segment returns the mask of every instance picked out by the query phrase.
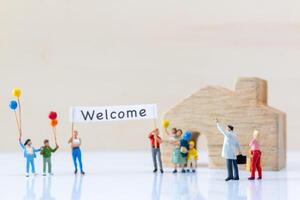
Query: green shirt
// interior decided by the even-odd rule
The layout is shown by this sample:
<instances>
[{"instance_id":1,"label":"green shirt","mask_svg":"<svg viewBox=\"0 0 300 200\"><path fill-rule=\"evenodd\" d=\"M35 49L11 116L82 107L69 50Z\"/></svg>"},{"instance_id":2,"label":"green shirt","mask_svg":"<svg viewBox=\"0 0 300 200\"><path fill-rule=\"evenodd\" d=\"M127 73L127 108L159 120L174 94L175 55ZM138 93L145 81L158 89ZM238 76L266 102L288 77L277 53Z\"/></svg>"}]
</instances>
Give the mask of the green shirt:
<instances>
[{"instance_id":1,"label":"green shirt","mask_svg":"<svg viewBox=\"0 0 300 200\"><path fill-rule=\"evenodd\" d=\"M44 148L43 146L40 154L43 155L44 158L50 158L52 153L56 151L58 148L57 146L55 149L52 149L50 146L46 147L44 145Z\"/></svg>"}]
</instances>

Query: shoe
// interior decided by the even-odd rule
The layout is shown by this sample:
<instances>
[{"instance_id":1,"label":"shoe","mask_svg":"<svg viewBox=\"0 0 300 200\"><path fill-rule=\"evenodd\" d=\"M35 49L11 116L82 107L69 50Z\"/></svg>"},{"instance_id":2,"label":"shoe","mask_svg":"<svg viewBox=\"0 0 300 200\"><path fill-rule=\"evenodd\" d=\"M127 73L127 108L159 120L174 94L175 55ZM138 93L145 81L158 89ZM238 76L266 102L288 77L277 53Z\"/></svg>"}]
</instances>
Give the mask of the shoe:
<instances>
[{"instance_id":1,"label":"shoe","mask_svg":"<svg viewBox=\"0 0 300 200\"><path fill-rule=\"evenodd\" d=\"M157 171L157 169L155 169L154 168L153 173L156 173Z\"/></svg>"},{"instance_id":2,"label":"shoe","mask_svg":"<svg viewBox=\"0 0 300 200\"><path fill-rule=\"evenodd\" d=\"M175 171L174 169L172 173L177 173L177 172L176 168Z\"/></svg>"},{"instance_id":3,"label":"shoe","mask_svg":"<svg viewBox=\"0 0 300 200\"><path fill-rule=\"evenodd\" d=\"M239 178L233 178L233 180L239 180Z\"/></svg>"},{"instance_id":4,"label":"shoe","mask_svg":"<svg viewBox=\"0 0 300 200\"><path fill-rule=\"evenodd\" d=\"M194 169L191 171L194 173L197 171Z\"/></svg>"},{"instance_id":5,"label":"shoe","mask_svg":"<svg viewBox=\"0 0 300 200\"><path fill-rule=\"evenodd\" d=\"M77 173L77 168L74 172L75 176Z\"/></svg>"},{"instance_id":6,"label":"shoe","mask_svg":"<svg viewBox=\"0 0 300 200\"><path fill-rule=\"evenodd\" d=\"M184 169L181 170L182 173L186 173L186 170Z\"/></svg>"},{"instance_id":7,"label":"shoe","mask_svg":"<svg viewBox=\"0 0 300 200\"><path fill-rule=\"evenodd\" d=\"M29 173L26 173L25 176L28 177L29 177Z\"/></svg>"},{"instance_id":8,"label":"shoe","mask_svg":"<svg viewBox=\"0 0 300 200\"><path fill-rule=\"evenodd\" d=\"M163 169L160 169L160 172L163 173L164 173Z\"/></svg>"},{"instance_id":9,"label":"shoe","mask_svg":"<svg viewBox=\"0 0 300 200\"><path fill-rule=\"evenodd\" d=\"M85 175L85 172L83 171L81 171L81 175Z\"/></svg>"},{"instance_id":10,"label":"shoe","mask_svg":"<svg viewBox=\"0 0 300 200\"><path fill-rule=\"evenodd\" d=\"M255 180L255 177L249 177L248 180Z\"/></svg>"},{"instance_id":11,"label":"shoe","mask_svg":"<svg viewBox=\"0 0 300 200\"><path fill-rule=\"evenodd\" d=\"M188 173L191 171L188 169L185 171Z\"/></svg>"},{"instance_id":12,"label":"shoe","mask_svg":"<svg viewBox=\"0 0 300 200\"><path fill-rule=\"evenodd\" d=\"M34 173L34 176L37 176L38 174L39 173Z\"/></svg>"},{"instance_id":13,"label":"shoe","mask_svg":"<svg viewBox=\"0 0 300 200\"><path fill-rule=\"evenodd\" d=\"M227 181L234 179L229 177L224 180Z\"/></svg>"},{"instance_id":14,"label":"shoe","mask_svg":"<svg viewBox=\"0 0 300 200\"><path fill-rule=\"evenodd\" d=\"M50 177L51 176L55 175L53 173L49 173Z\"/></svg>"},{"instance_id":15,"label":"shoe","mask_svg":"<svg viewBox=\"0 0 300 200\"><path fill-rule=\"evenodd\" d=\"M46 176L46 173L41 174L44 176Z\"/></svg>"},{"instance_id":16,"label":"shoe","mask_svg":"<svg viewBox=\"0 0 300 200\"><path fill-rule=\"evenodd\" d=\"M263 178L261 177L256 178L259 180L260 180Z\"/></svg>"}]
</instances>

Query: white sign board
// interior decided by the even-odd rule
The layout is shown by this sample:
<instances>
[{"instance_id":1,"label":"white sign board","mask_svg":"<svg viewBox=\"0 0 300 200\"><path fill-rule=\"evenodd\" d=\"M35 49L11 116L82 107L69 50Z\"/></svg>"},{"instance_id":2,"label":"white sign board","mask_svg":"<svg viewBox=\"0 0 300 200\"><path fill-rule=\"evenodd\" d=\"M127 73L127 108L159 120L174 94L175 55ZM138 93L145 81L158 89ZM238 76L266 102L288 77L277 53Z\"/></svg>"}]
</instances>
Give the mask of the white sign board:
<instances>
[{"instance_id":1,"label":"white sign board","mask_svg":"<svg viewBox=\"0 0 300 200\"><path fill-rule=\"evenodd\" d=\"M157 108L156 104L147 104L143 105L128 105L114 106L92 107L75 106L70 108L70 121L75 123L94 122L112 121L133 120L140 120L153 119L157 118Z\"/></svg>"}]
</instances>

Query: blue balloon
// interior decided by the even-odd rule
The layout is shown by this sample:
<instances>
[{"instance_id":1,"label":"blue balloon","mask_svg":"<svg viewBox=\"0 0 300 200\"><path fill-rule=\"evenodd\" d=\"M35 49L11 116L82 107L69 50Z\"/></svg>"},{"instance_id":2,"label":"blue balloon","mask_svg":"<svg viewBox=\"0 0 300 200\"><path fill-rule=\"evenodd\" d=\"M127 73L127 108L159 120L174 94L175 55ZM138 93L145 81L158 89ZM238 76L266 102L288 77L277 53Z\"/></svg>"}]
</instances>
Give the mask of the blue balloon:
<instances>
[{"instance_id":1,"label":"blue balloon","mask_svg":"<svg viewBox=\"0 0 300 200\"><path fill-rule=\"evenodd\" d=\"M10 109L14 110L18 107L18 103L14 100L10 101L9 105Z\"/></svg>"},{"instance_id":2,"label":"blue balloon","mask_svg":"<svg viewBox=\"0 0 300 200\"><path fill-rule=\"evenodd\" d=\"M189 141L191 139L192 135L193 134L189 131L187 131L184 133L183 140Z\"/></svg>"}]
</instances>

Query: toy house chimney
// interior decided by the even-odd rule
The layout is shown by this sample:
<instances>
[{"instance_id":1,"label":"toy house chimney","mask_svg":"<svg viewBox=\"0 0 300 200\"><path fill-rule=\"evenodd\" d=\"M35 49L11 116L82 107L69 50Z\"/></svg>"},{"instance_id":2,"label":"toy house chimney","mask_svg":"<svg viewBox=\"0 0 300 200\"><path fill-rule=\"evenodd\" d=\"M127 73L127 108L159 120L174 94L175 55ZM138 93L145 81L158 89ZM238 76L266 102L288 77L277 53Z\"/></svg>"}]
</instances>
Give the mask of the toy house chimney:
<instances>
[{"instance_id":1,"label":"toy house chimney","mask_svg":"<svg viewBox=\"0 0 300 200\"><path fill-rule=\"evenodd\" d=\"M236 93L241 97L243 101L246 101L251 104L262 104L267 105L267 81L257 78L240 78L236 83Z\"/></svg>"}]
</instances>

